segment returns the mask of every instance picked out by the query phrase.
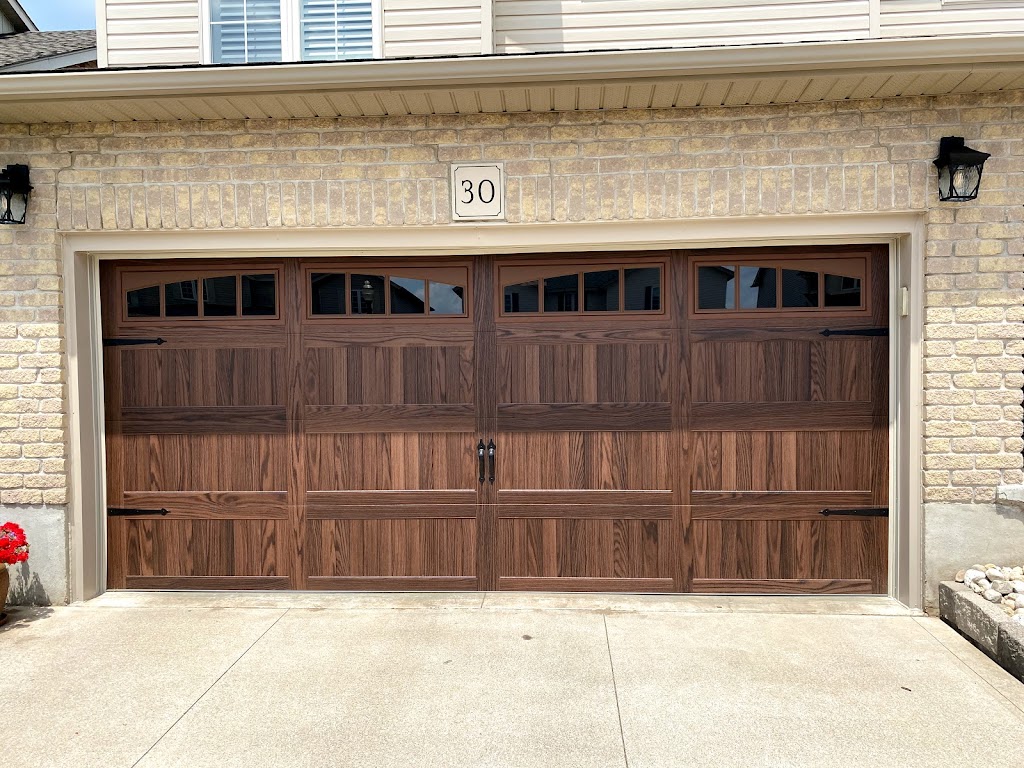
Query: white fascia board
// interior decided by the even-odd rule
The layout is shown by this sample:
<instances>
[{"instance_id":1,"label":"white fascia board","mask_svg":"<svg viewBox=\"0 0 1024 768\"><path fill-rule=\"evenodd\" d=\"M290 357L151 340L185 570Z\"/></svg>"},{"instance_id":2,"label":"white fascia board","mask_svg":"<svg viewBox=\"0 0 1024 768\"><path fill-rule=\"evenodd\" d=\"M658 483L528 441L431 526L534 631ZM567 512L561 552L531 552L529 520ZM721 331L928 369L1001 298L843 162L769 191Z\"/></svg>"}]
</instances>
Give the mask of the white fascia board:
<instances>
[{"instance_id":1,"label":"white fascia board","mask_svg":"<svg viewBox=\"0 0 1024 768\"><path fill-rule=\"evenodd\" d=\"M161 67L70 72L2 75L0 101L43 101L81 98L84 92L91 98L145 97L316 91L330 89L424 88L549 83L564 81L601 81L800 73L844 73L950 66L970 70L1024 62L1024 35L921 38L775 45L629 51L426 58L273 65Z\"/></svg>"}]
</instances>

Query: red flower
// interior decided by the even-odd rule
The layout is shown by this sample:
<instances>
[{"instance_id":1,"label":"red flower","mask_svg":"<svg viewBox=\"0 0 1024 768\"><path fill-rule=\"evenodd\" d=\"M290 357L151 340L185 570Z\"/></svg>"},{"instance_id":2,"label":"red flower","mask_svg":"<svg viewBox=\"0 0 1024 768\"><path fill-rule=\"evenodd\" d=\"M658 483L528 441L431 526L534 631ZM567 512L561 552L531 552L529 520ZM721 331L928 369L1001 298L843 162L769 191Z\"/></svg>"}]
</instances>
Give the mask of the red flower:
<instances>
[{"instance_id":1,"label":"red flower","mask_svg":"<svg viewBox=\"0 0 1024 768\"><path fill-rule=\"evenodd\" d=\"M29 546L23 529L14 523L6 523L0 526L0 564L11 565L26 561L29 556Z\"/></svg>"}]
</instances>

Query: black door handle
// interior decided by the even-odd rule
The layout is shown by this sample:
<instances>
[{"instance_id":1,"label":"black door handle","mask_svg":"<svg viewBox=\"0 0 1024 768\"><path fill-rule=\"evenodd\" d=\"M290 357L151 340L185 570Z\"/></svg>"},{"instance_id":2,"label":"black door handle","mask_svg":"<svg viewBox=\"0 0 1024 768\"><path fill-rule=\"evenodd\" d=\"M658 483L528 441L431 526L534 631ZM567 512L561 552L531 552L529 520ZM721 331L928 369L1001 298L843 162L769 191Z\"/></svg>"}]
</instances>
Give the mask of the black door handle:
<instances>
[{"instance_id":1,"label":"black door handle","mask_svg":"<svg viewBox=\"0 0 1024 768\"><path fill-rule=\"evenodd\" d=\"M479 482L482 484L485 480L485 444L481 438L477 447L478 455Z\"/></svg>"},{"instance_id":2,"label":"black door handle","mask_svg":"<svg viewBox=\"0 0 1024 768\"><path fill-rule=\"evenodd\" d=\"M495 480L496 452L496 447L494 441L490 440L487 448L489 460L489 482L493 484Z\"/></svg>"}]
</instances>

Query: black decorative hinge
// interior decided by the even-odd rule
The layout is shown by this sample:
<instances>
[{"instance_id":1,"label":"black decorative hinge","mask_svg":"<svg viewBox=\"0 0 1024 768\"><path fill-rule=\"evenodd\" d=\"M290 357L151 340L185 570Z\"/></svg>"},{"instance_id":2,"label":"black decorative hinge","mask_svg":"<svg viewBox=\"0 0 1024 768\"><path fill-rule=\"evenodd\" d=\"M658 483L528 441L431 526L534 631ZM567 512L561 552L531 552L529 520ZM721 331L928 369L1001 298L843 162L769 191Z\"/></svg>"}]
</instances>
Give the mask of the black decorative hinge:
<instances>
[{"instance_id":1,"label":"black decorative hinge","mask_svg":"<svg viewBox=\"0 0 1024 768\"><path fill-rule=\"evenodd\" d=\"M826 329L820 332L821 335L827 337L836 335L845 336L861 336L884 337L889 336L889 328L871 328L869 329L840 329L838 330Z\"/></svg>"},{"instance_id":2,"label":"black decorative hinge","mask_svg":"<svg viewBox=\"0 0 1024 768\"><path fill-rule=\"evenodd\" d=\"M165 508L155 509L120 508L110 507L108 510L108 516L165 516L169 514L169 510Z\"/></svg>"},{"instance_id":3,"label":"black decorative hinge","mask_svg":"<svg viewBox=\"0 0 1024 768\"><path fill-rule=\"evenodd\" d=\"M885 507L870 507L866 508L834 509L824 509L819 513L824 516L851 516L874 517L889 517L889 508Z\"/></svg>"},{"instance_id":4,"label":"black decorative hinge","mask_svg":"<svg viewBox=\"0 0 1024 768\"><path fill-rule=\"evenodd\" d=\"M149 339L121 338L103 338L103 347L116 346L129 346L152 345L161 345L167 343L165 339L161 338Z\"/></svg>"}]
</instances>

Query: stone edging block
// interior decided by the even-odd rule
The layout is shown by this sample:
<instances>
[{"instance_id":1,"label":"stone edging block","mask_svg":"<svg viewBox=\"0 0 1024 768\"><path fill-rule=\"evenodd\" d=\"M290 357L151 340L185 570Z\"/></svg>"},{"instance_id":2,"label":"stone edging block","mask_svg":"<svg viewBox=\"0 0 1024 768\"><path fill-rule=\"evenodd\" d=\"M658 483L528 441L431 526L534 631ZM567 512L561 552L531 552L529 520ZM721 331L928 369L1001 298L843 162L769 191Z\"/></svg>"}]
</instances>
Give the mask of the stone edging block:
<instances>
[{"instance_id":1,"label":"stone edging block","mask_svg":"<svg viewBox=\"0 0 1024 768\"><path fill-rule=\"evenodd\" d=\"M961 583L946 581L939 584L939 605L941 618L969 638L988 655L1018 679L1024 682L1024 625L1015 622L998 606L986 600Z\"/></svg>"}]
</instances>

